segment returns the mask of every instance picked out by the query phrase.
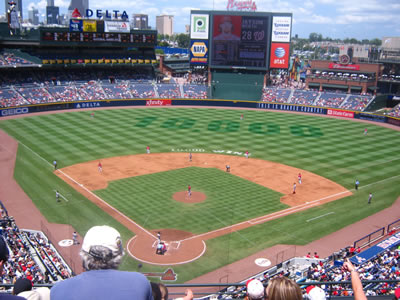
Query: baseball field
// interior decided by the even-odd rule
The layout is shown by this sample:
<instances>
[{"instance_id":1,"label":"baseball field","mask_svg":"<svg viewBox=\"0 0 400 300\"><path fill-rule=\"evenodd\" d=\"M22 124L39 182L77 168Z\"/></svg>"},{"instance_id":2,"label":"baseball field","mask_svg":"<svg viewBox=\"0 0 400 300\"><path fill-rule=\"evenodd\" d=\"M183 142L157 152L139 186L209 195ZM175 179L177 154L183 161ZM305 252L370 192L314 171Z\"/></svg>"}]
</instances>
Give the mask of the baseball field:
<instances>
[{"instance_id":1,"label":"baseball field","mask_svg":"<svg viewBox=\"0 0 400 300\"><path fill-rule=\"evenodd\" d=\"M138 237L143 233L152 239L159 230L179 241L204 236L204 250L194 249L195 257L184 264L174 264L173 269L178 275L178 282L184 282L277 244L303 245L336 231L390 206L400 196L400 132L372 124L310 115L293 114L256 110L241 110L194 108L139 108L128 109L96 110L93 118L90 110L50 114L0 121L0 127L20 143L14 174L15 178L49 222L71 224L82 236L93 225L106 224L116 227L121 233L128 251L134 255L140 241L142 250L153 254L154 244ZM154 264L141 262L143 272L163 272L171 257L166 255ZM124 270L137 270L139 261L126 254L123 264ZM305 206L279 218L270 219L265 216L301 206ZM204 197L197 201L191 201L186 192L189 183L195 193ZM62 199L60 204L55 201L55 190L61 191ZM178 254L178 242L168 255ZM360 181L359 191L353 190L356 178ZM54 171L52 160L57 160L59 170ZM372 204L367 204L369 193L373 193ZM298 183L297 174L301 172L303 184ZM104 167L101 173L97 167L99 160ZM249 159L243 158L246 150L251 154ZM226 164L231 165L231 173L226 172ZM151 154L146 154L147 145L151 150ZM236 224L247 224L237 229ZM222 233L207 236L209 232ZM296 194L292 193L296 181ZM194 156L189 162L189 152ZM368 134L363 134L367 126Z\"/></svg>"}]
</instances>

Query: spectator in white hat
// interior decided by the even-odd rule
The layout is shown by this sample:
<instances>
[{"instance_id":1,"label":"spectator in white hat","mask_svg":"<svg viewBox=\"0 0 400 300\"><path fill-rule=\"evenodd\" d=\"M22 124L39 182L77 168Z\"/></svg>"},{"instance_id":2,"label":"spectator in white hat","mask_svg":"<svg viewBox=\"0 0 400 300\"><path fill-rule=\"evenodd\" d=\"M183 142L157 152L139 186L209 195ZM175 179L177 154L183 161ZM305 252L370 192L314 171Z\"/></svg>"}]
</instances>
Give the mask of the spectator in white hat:
<instances>
[{"instance_id":1,"label":"spectator in white hat","mask_svg":"<svg viewBox=\"0 0 400 300\"><path fill-rule=\"evenodd\" d=\"M111 299L128 300L134 299L145 300L153 300L152 291L150 283L144 275L134 272L117 271L124 254L121 238L119 232L113 228L108 226L93 226L85 235L80 253L83 266L86 271L81 274L58 283L51 290L51 300L57 300L66 299L75 300L86 299L107 300Z\"/></svg>"},{"instance_id":2,"label":"spectator in white hat","mask_svg":"<svg viewBox=\"0 0 400 300\"><path fill-rule=\"evenodd\" d=\"M246 285L247 293L247 299L252 300L264 299L265 297L265 288L261 282L262 281L260 281L256 279L252 279L248 281L247 281Z\"/></svg>"}]
</instances>

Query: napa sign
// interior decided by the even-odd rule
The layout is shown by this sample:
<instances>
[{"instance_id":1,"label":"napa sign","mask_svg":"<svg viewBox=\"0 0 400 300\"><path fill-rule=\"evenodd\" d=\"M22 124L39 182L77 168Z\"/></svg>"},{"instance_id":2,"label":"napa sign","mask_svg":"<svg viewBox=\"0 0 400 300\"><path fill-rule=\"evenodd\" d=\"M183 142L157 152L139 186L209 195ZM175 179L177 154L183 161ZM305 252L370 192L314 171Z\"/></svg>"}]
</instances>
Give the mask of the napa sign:
<instances>
[{"instance_id":1,"label":"napa sign","mask_svg":"<svg viewBox=\"0 0 400 300\"><path fill-rule=\"evenodd\" d=\"M103 18L108 19L115 18L113 19L118 19L119 17L124 20L128 19L129 17L126 11L114 10L106 10L104 11L100 9L94 11L90 9L86 9L86 17L89 18L93 17L94 15L99 19Z\"/></svg>"}]
</instances>

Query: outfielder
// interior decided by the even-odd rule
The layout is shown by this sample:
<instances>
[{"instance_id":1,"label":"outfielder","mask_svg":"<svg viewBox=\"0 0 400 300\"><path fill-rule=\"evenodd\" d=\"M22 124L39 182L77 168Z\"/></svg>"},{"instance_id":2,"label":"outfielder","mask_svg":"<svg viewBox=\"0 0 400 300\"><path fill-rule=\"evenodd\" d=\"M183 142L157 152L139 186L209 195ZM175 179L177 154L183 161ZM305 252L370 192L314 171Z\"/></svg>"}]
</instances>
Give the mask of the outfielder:
<instances>
[{"instance_id":1,"label":"outfielder","mask_svg":"<svg viewBox=\"0 0 400 300\"><path fill-rule=\"evenodd\" d=\"M57 189L56 192L56 201L59 202L60 202L60 195Z\"/></svg>"},{"instance_id":2,"label":"outfielder","mask_svg":"<svg viewBox=\"0 0 400 300\"><path fill-rule=\"evenodd\" d=\"M355 184L355 190L358 190L359 184L360 184L358 179L356 179Z\"/></svg>"},{"instance_id":3,"label":"outfielder","mask_svg":"<svg viewBox=\"0 0 400 300\"><path fill-rule=\"evenodd\" d=\"M54 170L57 170L57 162L55 159L53 162Z\"/></svg>"},{"instance_id":4,"label":"outfielder","mask_svg":"<svg viewBox=\"0 0 400 300\"><path fill-rule=\"evenodd\" d=\"M368 204L371 204L372 198L373 196L371 192L369 195L368 202Z\"/></svg>"},{"instance_id":5,"label":"outfielder","mask_svg":"<svg viewBox=\"0 0 400 300\"><path fill-rule=\"evenodd\" d=\"M100 161L98 164L98 170L101 174L102 172L102 165Z\"/></svg>"}]
</instances>

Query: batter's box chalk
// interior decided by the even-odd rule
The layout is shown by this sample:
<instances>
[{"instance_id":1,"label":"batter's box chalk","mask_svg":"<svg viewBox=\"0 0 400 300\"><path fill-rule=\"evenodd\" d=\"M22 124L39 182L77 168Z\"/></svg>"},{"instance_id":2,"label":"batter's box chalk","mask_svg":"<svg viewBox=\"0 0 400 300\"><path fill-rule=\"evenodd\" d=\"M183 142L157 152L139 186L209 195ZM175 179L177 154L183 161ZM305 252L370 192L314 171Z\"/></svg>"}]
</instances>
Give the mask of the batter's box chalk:
<instances>
[{"instance_id":1,"label":"batter's box chalk","mask_svg":"<svg viewBox=\"0 0 400 300\"><path fill-rule=\"evenodd\" d=\"M180 245L180 242L179 242L173 241L175 242L171 242L170 247L172 249L179 249Z\"/></svg>"}]
</instances>

